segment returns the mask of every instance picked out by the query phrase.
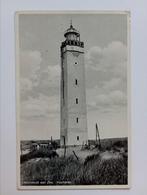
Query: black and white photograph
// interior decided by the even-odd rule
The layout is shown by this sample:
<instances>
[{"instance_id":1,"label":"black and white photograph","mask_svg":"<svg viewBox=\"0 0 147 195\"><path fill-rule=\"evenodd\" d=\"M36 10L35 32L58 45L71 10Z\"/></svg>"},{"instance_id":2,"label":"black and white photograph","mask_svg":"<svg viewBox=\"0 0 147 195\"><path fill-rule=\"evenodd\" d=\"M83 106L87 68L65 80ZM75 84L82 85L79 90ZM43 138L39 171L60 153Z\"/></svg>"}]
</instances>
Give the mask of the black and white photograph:
<instances>
[{"instance_id":1,"label":"black and white photograph","mask_svg":"<svg viewBox=\"0 0 147 195\"><path fill-rule=\"evenodd\" d=\"M19 189L63 189L107 188L129 188L130 178L130 153L129 100L130 89L129 85L130 69L130 12L124 12L108 11L103 12L69 11L55 12L17 12L15 17L16 41L16 57L17 61L16 65L17 123L17 184Z\"/></svg>"}]
</instances>

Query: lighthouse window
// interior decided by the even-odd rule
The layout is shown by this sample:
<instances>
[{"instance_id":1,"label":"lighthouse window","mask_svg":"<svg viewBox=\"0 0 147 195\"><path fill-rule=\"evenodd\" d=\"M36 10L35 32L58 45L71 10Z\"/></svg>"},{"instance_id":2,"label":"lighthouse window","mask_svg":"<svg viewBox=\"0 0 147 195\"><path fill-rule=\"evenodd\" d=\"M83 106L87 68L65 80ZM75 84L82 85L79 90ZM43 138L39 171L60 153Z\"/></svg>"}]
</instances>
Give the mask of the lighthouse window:
<instances>
[{"instance_id":1,"label":"lighthouse window","mask_svg":"<svg viewBox=\"0 0 147 195\"><path fill-rule=\"evenodd\" d=\"M79 140L79 136L77 136L77 140Z\"/></svg>"},{"instance_id":2,"label":"lighthouse window","mask_svg":"<svg viewBox=\"0 0 147 195\"><path fill-rule=\"evenodd\" d=\"M78 104L78 98L76 98L76 104Z\"/></svg>"},{"instance_id":3,"label":"lighthouse window","mask_svg":"<svg viewBox=\"0 0 147 195\"><path fill-rule=\"evenodd\" d=\"M79 119L77 116L76 121L78 124Z\"/></svg>"},{"instance_id":4,"label":"lighthouse window","mask_svg":"<svg viewBox=\"0 0 147 195\"><path fill-rule=\"evenodd\" d=\"M76 78L75 80L75 84L76 86L78 82Z\"/></svg>"}]
</instances>

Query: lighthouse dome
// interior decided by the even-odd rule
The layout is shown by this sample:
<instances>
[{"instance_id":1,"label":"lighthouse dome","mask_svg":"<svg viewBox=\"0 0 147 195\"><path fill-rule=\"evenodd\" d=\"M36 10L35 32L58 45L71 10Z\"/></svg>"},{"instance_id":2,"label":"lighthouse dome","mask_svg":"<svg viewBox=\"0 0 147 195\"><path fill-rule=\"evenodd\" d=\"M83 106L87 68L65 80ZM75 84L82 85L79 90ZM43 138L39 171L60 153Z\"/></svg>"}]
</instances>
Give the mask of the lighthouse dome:
<instances>
[{"instance_id":1,"label":"lighthouse dome","mask_svg":"<svg viewBox=\"0 0 147 195\"><path fill-rule=\"evenodd\" d=\"M78 38L80 35L80 33L74 28L72 24L71 24L69 28L65 31L64 35L67 39L67 37L69 34L75 34Z\"/></svg>"}]
</instances>

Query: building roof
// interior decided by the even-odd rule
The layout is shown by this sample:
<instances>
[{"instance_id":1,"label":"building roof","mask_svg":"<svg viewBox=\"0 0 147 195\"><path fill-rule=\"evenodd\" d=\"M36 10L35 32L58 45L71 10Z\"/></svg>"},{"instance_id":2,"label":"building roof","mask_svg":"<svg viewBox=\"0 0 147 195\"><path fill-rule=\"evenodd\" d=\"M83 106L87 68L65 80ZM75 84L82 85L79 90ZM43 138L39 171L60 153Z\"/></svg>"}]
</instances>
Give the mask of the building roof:
<instances>
[{"instance_id":1,"label":"building roof","mask_svg":"<svg viewBox=\"0 0 147 195\"><path fill-rule=\"evenodd\" d=\"M69 28L65 31L64 35L65 37L69 34L71 33L72 34L76 34L78 37L80 35L79 31L78 31L74 28L72 24L71 24Z\"/></svg>"}]
</instances>

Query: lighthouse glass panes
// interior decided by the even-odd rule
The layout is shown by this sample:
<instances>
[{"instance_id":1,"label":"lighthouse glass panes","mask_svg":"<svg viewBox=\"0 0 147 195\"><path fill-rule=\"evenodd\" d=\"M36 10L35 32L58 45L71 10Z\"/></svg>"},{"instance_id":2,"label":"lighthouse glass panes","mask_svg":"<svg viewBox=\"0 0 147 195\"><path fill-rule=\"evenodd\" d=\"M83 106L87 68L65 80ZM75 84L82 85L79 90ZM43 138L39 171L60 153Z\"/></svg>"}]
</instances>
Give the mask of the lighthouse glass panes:
<instances>
[{"instance_id":1,"label":"lighthouse glass panes","mask_svg":"<svg viewBox=\"0 0 147 195\"><path fill-rule=\"evenodd\" d=\"M61 67L65 67L61 69L61 91L60 95L61 101L61 117L60 138L60 142L61 146L64 145L64 138L65 140L65 144L68 145L82 145L83 143L87 143L88 138L87 127L87 118L86 107L85 84L85 76L84 53L84 43L80 41L80 33L72 26L74 25L70 25L70 27L66 30L64 34L65 40L62 42L61 47ZM63 122L66 117L66 123ZM77 136L81 137L79 138L81 139L77 139ZM80 119L80 124L79 121L79 117ZM73 83L74 80L74 85Z\"/></svg>"}]
</instances>

